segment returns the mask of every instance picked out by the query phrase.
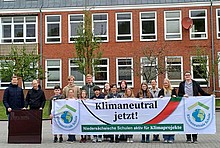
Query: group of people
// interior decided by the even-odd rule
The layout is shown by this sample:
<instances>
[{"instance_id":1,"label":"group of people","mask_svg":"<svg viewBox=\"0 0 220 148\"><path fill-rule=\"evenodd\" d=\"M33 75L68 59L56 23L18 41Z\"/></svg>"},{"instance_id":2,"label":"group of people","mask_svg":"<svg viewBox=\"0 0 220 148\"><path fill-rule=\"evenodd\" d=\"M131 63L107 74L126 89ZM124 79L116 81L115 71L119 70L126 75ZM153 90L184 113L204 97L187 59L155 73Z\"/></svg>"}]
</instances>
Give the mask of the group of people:
<instances>
[{"instance_id":1,"label":"group of people","mask_svg":"<svg viewBox=\"0 0 220 148\"><path fill-rule=\"evenodd\" d=\"M50 99L49 111L51 120L53 117L52 100L61 99L100 99L123 98L152 98L173 97L180 96L178 97L200 96L198 95L207 96L211 95L204 91L196 81L192 80L191 72L187 70L184 74L185 80L179 84L178 93L177 93L176 89L172 87L169 79L165 78L163 82L163 86L161 89L157 87L157 83L156 80L151 80L151 87L149 88L146 82L141 83L140 89L137 94L134 94L133 89L128 87L126 81L121 81L120 85L120 89L117 88L117 84L113 84L105 83L103 90L98 86L93 83L93 78L91 74L86 74L86 84L80 88L74 84L75 76L68 76L68 85L61 89L61 87L57 85L54 88L54 95ZM23 92L21 88L17 86L17 78L18 77L14 76L9 87L5 90L3 98L3 102L6 108L7 115L10 115L11 110L16 109L27 109L28 105L30 105L30 109L43 109L45 102L45 96L43 92L35 79L32 83L33 89L29 90L24 101L24 96ZM119 135L93 135L93 138L89 135L81 135L80 142L84 143L88 140L92 140L93 143L98 142L102 142L103 139L107 139L111 142L116 142L117 144L120 140L124 140L130 143L134 142L133 141L133 135ZM198 143L197 138L197 133L193 134L187 134L186 139L187 143ZM163 139L165 143L173 143L175 139L175 134L164 134ZM142 134L141 143L150 143L150 134ZM54 135L53 142L63 142L63 138L62 135ZM66 142L73 143L76 139L75 135L69 134ZM153 141L160 141L159 135L154 133L153 137Z\"/></svg>"}]
</instances>

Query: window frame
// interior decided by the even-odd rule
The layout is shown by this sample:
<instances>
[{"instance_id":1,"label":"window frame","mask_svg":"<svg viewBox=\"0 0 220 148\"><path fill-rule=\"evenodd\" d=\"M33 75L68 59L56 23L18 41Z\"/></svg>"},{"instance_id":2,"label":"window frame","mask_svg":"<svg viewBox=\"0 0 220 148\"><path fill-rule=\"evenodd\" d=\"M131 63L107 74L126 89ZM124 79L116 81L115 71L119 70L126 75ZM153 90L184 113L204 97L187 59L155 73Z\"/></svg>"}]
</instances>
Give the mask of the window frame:
<instances>
[{"instance_id":1,"label":"window frame","mask_svg":"<svg viewBox=\"0 0 220 148\"><path fill-rule=\"evenodd\" d=\"M155 11L149 11L145 12L140 12L139 16L140 18L140 41L157 41L157 12ZM143 21L151 21L154 20L155 26L154 25L155 29L155 33L153 34L142 34L143 27L142 24ZM154 13L155 17L154 19L142 19L141 15L146 13ZM142 36L152 36L155 35L155 39L142 39Z\"/></svg>"},{"instance_id":2,"label":"window frame","mask_svg":"<svg viewBox=\"0 0 220 148\"><path fill-rule=\"evenodd\" d=\"M84 26L84 16L86 15L82 14L69 14L68 17L68 29L69 27L68 34L68 42L71 43L75 43L75 41L71 41L71 37L75 38L76 39L80 36L71 36L71 18L70 20L71 16L82 16L83 17L83 21L82 22ZM72 21L76 23L81 23L81 21Z\"/></svg>"},{"instance_id":3,"label":"window frame","mask_svg":"<svg viewBox=\"0 0 220 148\"><path fill-rule=\"evenodd\" d=\"M46 70L45 77L45 89L52 89L55 87L53 86L48 86L48 84L52 83L56 83L60 85L61 89L62 87L62 59L45 59L45 72ZM49 70L48 72L48 67L51 68L59 68L60 70L60 81L53 81L48 83L48 77L49 75L48 74ZM48 66L47 63L49 61L54 61L55 60L59 61L60 65L59 67L57 66Z\"/></svg>"},{"instance_id":4,"label":"window frame","mask_svg":"<svg viewBox=\"0 0 220 148\"><path fill-rule=\"evenodd\" d=\"M48 44L53 44L62 43L62 16L60 15L45 15L45 43ZM47 32L48 34L48 24L54 24L58 24L59 26L59 36L53 37L48 37ZM46 17L53 17L54 16L59 16L60 17L60 21L58 22L50 22L48 23L47 20L48 18ZM60 41L59 42L55 42L53 41L54 42L49 42L46 40L50 39L54 39L52 38L60 38Z\"/></svg>"},{"instance_id":5,"label":"window frame","mask_svg":"<svg viewBox=\"0 0 220 148\"><path fill-rule=\"evenodd\" d=\"M132 16L132 12L119 12L117 13L115 13L116 24L116 42L128 42L133 41L133 27ZM130 21L130 30L131 34L122 35L118 35L118 22L122 22L124 21ZM130 19L126 19L122 21L122 20L119 21L117 18L118 14L120 15L121 14L130 14L131 18ZM128 40L118 40L117 38L120 37L125 37L128 36L132 38Z\"/></svg>"},{"instance_id":6,"label":"window frame","mask_svg":"<svg viewBox=\"0 0 220 148\"><path fill-rule=\"evenodd\" d=\"M149 67L152 66L150 67L158 65L158 58L157 57L153 57L151 58L156 58L156 62L155 60L156 64L151 64L153 65L147 64L143 64L143 59L147 59L149 57L140 57L140 61L141 73L143 72L143 66ZM141 75L141 83L145 82L147 80L144 80L142 73ZM155 81L156 80L158 82L158 76L157 74ZM150 87L150 83L148 83L149 88ZM158 84L157 82L157 87L158 85ZM157 72L157 69L156 70Z\"/></svg>"},{"instance_id":7,"label":"window frame","mask_svg":"<svg viewBox=\"0 0 220 148\"><path fill-rule=\"evenodd\" d=\"M207 9L194 9L196 10L192 9L194 10L189 10L189 16L192 20L195 19L199 19L204 18L205 20L205 32L202 33L202 32L197 33L197 32L192 33L192 28L190 28L190 35L189 33L190 37L190 40L195 40L208 39L208 31L207 16ZM205 17L191 17L191 12L193 12L194 11L205 11ZM201 36L204 35L206 35L206 37L197 38L193 38L191 37L194 33L194 35L198 34L201 34Z\"/></svg>"},{"instance_id":8,"label":"window frame","mask_svg":"<svg viewBox=\"0 0 220 148\"><path fill-rule=\"evenodd\" d=\"M31 16L14 16L0 17L0 26L2 29L0 29L0 44L29 44L38 43L38 16L33 15ZM27 25L29 25L30 24L34 24L35 26L35 37L27 37ZM3 27L5 25L10 25L11 33L11 37L9 38L3 38ZM13 36L15 35L15 25L22 25L23 33L23 37L17 37ZM11 22L9 23L2 23L2 19L5 18L10 18L11 20ZM15 22L14 21L15 18L19 18L17 17L23 18L24 21L22 22L17 23ZM29 17L33 17L35 18L35 22L26 22L26 19ZM13 41L16 39L23 39L24 41L22 42L17 42ZM29 39L35 39L35 42L28 42L25 40L28 40ZM2 42L2 40L8 40L7 39L12 41L10 42Z\"/></svg>"},{"instance_id":9,"label":"window frame","mask_svg":"<svg viewBox=\"0 0 220 148\"><path fill-rule=\"evenodd\" d=\"M182 25L181 21L182 19L182 15L181 10L175 10L171 11L164 11L164 39L167 40L182 40ZM180 32L178 33L167 33L167 20L176 20L178 19L179 21L179 28ZM174 12L178 13L178 11L180 16L179 18L175 17L170 18L166 18L166 13L170 13L168 12L172 13ZM180 35L180 37L178 38L167 38L167 35Z\"/></svg>"},{"instance_id":10,"label":"window frame","mask_svg":"<svg viewBox=\"0 0 220 148\"><path fill-rule=\"evenodd\" d=\"M220 39L220 25L219 27L220 23L220 15L218 17L218 10L220 14L220 10L220 9L216 9L216 31L217 39ZM218 36L218 34L219 34L219 35Z\"/></svg>"},{"instance_id":11,"label":"window frame","mask_svg":"<svg viewBox=\"0 0 220 148\"><path fill-rule=\"evenodd\" d=\"M117 57L116 60L116 83L118 87L119 85L122 80L119 80L119 73L118 73L119 71L119 67L125 67L130 66L128 65L121 65L119 66L118 61L120 59L130 59L131 61L131 66L130 64L131 68L131 80L125 80L127 83L130 82L133 84L127 86L130 87L134 87L134 76L133 72L134 74L133 69L133 57Z\"/></svg>"},{"instance_id":12,"label":"window frame","mask_svg":"<svg viewBox=\"0 0 220 148\"><path fill-rule=\"evenodd\" d=\"M190 61L191 71L192 79L198 82L205 82L205 79L198 79L194 78L193 68L193 64L192 61L194 57L199 57L197 56L192 56L190 57ZM206 57L207 59L207 70L209 73L209 60L208 55L204 56L200 56L202 57ZM202 85L200 84L201 87L207 87L207 85ZM208 86L210 86L210 82L208 82ZM208 73L207 74L208 76Z\"/></svg>"},{"instance_id":13,"label":"window frame","mask_svg":"<svg viewBox=\"0 0 220 148\"><path fill-rule=\"evenodd\" d=\"M95 37L105 37L108 39L106 40L101 40L101 42L109 42L109 30L108 32L109 29L108 24L109 26L108 21L108 13L93 13L92 15L92 28L94 36ZM95 35L94 32L94 23L97 22L106 22L106 32L107 30L106 35ZM94 15L106 15L107 16L107 20L105 21L103 20L99 20L97 21L98 20L94 21L93 18L94 20Z\"/></svg>"},{"instance_id":14,"label":"window frame","mask_svg":"<svg viewBox=\"0 0 220 148\"><path fill-rule=\"evenodd\" d=\"M83 81L78 81L74 80L74 83L81 88L84 84L85 86L85 76L86 75L82 74L83 76ZM68 67L69 71L69 75L73 75L71 73L71 68L78 67L80 66L76 65L72 66L71 65L70 61L73 60L77 59L75 58L69 58L68 62L69 60L68 65L69 63ZM75 77L75 76L74 75L74 77ZM82 85L81 86L81 84L82 84Z\"/></svg>"},{"instance_id":15,"label":"window frame","mask_svg":"<svg viewBox=\"0 0 220 148\"><path fill-rule=\"evenodd\" d=\"M109 83L109 58L102 58L99 60L107 60L107 65L96 65L96 67L106 67L107 69L107 80L100 81L96 81L95 78L95 71L93 67L93 81L95 84L100 83ZM105 85L99 85L98 86L102 87Z\"/></svg>"},{"instance_id":16,"label":"window frame","mask_svg":"<svg viewBox=\"0 0 220 148\"><path fill-rule=\"evenodd\" d=\"M165 73L166 73L165 76L166 74L166 78L168 78L168 67L169 65L173 66L171 65L176 66L180 66L181 68L181 72L180 70L181 75L181 79L171 79L169 78L170 81L173 87L179 87L179 83L183 81L183 63L184 65L183 60L183 56L165 56L165 63L166 69L167 69ZM167 64L167 59L169 58L174 58L172 59L176 58L180 58L181 64ZM173 82L179 82L177 85L173 84Z\"/></svg>"}]
</instances>

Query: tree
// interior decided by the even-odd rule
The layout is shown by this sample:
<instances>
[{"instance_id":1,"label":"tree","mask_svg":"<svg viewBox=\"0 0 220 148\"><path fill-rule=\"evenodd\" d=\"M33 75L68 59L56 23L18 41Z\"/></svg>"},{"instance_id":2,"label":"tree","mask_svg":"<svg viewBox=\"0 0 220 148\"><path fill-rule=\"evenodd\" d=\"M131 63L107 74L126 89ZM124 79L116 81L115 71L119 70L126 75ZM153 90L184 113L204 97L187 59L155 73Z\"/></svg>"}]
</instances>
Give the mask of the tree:
<instances>
[{"instance_id":1,"label":"tree","mask_svg":"<svg viewBox=\"0 0 220 148\"><path fill-rule=\"evenodd\" d=\"M10 80L11 78L11 76L15 75L21 78L24 90L25 88L25 82L28 82L33 80L34 79L43 79L44 77L44 72L43 68L39 64L40 59L40 55L37 54L36 50L32 50L31 52L28 52L25 47L21 48L20 49L16 47L12 47L10 52L9 55L5 55L0 57L1 63L0 67L1 67L0 71L0 75L1 79Z\"/></svg>"},{"instance_id":2,"label":"tree","mask_svg":"<svg viewBox=\"0 0 220 148\"><path fill-rule=\"evenodd\" d=\"M99 38L95 37L92 30L92 24L91 15L90 11L86 10L84 12L84 24L80 25L77 31L77 35L80 36L76 38L75 41L74 47L75 47L74 55L75 59L75 63L79 66L79 70L82 74L86 75L87 74L93 74L93 70L97 71L95 70L97 69L96 65L98 65L103 53L100 47L101 42Z\"/></svg>"},{"instance_id":3,"label":"tree","mask_svg":"<svg viewBox=\"0 0 220 148\"><path fill-rule=\"evenodd\" d=\"M148 47L143 48L140 53L142 56L141 62L139 62L139 57L134 57L136 58L135 63L135 70L133 70L137 76L143 76L143 80L144 80L148 83L153 79L155 79L160 75L165 73L166 69L162 63L158 62L164 59L165 51L165 46L164 46L160 48L156 50L155 51L155 47L150 48Z\"/></svg>"},{"instance_id":4,"label":"tree","mask_svg":"<svg viewBox=\"0 0 220 148\"><path fill-rule=\"evenodd\" d=\"M193 77L196 78L204 79L208 89L210 79L215 73L215 69L218 65L218 64L220 60L218 55L217 59L214 62L214 64L209 65L208 61L208 57L212 57L205 51L207 50L200 47L196 47L196 49L195 51L191 53L192 57L192 61L191 65L193 68Z\"/></svg>"}]
</instances>

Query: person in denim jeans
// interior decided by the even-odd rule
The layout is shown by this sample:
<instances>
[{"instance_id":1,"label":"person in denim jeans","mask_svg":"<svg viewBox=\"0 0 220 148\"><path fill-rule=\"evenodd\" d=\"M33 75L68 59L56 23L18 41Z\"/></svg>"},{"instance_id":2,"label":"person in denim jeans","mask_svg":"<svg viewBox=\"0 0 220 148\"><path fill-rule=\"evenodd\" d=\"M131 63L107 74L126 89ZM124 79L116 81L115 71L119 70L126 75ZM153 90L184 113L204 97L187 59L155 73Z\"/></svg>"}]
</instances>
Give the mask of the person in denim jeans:
<instances>
[{"instance_id":1,"label":"person in denim jeans","mask_svg":"<svg viewBox=\"0 0 220 148\"><path fill-rule=\"evenodd\" d=\"M177 93L176 95L176 91L173 87L172 89L170 81L167 77L166 79L165 77L163 87L159 92L158 97L162 98L163 97L176 97ZM174 141L174 136L176 135L172 134L164 134L163 136L165 144L166 143L173 143Z\"/></svg>"}]
</instances>

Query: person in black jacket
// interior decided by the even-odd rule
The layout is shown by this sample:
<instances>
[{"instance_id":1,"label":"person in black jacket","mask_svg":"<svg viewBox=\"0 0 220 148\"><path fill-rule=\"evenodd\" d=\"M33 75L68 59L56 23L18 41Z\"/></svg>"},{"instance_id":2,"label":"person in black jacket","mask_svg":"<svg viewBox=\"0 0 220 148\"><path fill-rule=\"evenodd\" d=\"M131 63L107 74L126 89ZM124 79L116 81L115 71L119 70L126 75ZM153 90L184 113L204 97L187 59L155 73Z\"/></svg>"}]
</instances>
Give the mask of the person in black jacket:
<instances>
[{"instance_id":1,"label":"person in black jacket","mask_svg":"<svg viewBox=\"0 0 220 148\"><path fill-rule=\"evenodd\" d=\"M24 96L22 88L18 87L18 80L17 76L13 76L11 80L11 82L8 88L5 89L3 97L3 103L6 109L6 114L9 115L9 113L13 110L22 109L24 106Z\"/></svg>"},{"instance_id":2,"label":"person in black jacket","mask_svg":"<svg viewBox=\"0 0 220 148\"><path fill-rule=\"evenodd\" d=\"M25 108L23 109L26 109L29 105L30 107L30 109L37 109L42 110L44 107L46 101L45 96L45 95L42 89L40 89L38 84L37 80L33 80L32 83L33 88L30 90L28 92L26 96L25 104Z\"/></svg>"},{"instance_id":3,"label":"person in black jacket","mask_svg":"<svg viewBox=\"0 0 220 148\"><path fill-rule=\"evenodd\" d=\"M185 81L181 82L179 85L178 96L182 97L195 96L199 96L199 94L203 96L210 96L210 94L209 94L202 90L202 89L198 83L194 80L192 80L191 72L189 71L187 71L184 73ZM187 143L191 143L191 142L196 144L198 143L197 138L197 134L187 134L186 133ZM192 138L193 141L191 141L191 136Z\"/></svg>"}]
</instances>

